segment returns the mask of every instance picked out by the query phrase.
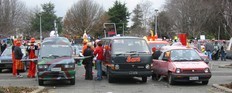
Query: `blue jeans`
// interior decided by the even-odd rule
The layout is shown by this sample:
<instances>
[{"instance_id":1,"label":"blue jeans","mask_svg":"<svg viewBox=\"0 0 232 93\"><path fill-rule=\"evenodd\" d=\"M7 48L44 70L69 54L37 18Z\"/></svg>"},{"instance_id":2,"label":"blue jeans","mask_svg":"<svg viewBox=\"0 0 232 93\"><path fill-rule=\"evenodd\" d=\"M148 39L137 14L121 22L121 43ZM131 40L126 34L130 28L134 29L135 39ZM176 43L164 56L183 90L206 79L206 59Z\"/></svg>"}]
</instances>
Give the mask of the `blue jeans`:
<instances>
[{"instance_id":1,"label":"blue jeans","mask_svg":"<svg viewBox=\"0 0 232 93\"><path fill-rule=\"evenodd\" d=\"M212 60L212 52L208 51L206 51L207 55L210 60Z\"/></svg>"},{"instance_id":2,"label":"blue jeans","mask_svg":"<svg viewBox=\"0 0 232 93\"><path fill-rule=\"evenodd\" d=\"M96 60L95 63L96 61L97 73L97 79L100 80L102 79L102 63L101 65L102 61L100 60Z\"/></svg>"},{"instance_id":3,"label":"blue jeans","mask_svg":"<svg viewBox=\"0 0 232 93\"><path fill-rule=\"evenodd\" d=\"M221 61L226 61L226 55L225 51L222 51L221 54Z\"/></svg>"}]
</instances>

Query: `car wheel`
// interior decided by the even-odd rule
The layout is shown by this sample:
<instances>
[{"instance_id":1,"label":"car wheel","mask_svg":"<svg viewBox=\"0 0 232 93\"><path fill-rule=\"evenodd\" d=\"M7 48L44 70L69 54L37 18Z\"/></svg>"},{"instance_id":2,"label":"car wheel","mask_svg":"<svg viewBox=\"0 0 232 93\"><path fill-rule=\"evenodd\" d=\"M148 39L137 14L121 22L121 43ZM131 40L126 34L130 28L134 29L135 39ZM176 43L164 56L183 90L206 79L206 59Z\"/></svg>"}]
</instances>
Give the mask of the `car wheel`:
<instances>
[{"instance_id":1,"label":"car wheel","mask_svg":"<svg viewBox=\"0 0 232 93\"><path fill-rule=\"evenodd\" d=\"M170 72L168 75L168 82L170 85L174 85L175 83L175 82L172 75L171 74Z\"/></svg>"},{"instance_id":2,"label":"car wheel","mask_svg":"<svg viewBox=\"0 0 232 93\"><path fill-rule=\"evenodd\" d=\"M155 80L157 78L155 76L157 75L153 73L152 76L152 80Z\"/></svg>"},{"instance_id":3,"label":"car wheel","mask_svg":"<svg viewBox=\"0 0 232 93\"><path fill-rule=\"evenodd\" d=\"M75 79L76 78L70 80L70 85L75 85Z\"/></svg>"},{"instance_id":4,"label":"car wheel","mask_svg":"<svg viewBox=\"0 0 232 93\"><path fill-rule=\"evenodd\" d=\"M202 85L207 85L209 81L208 80L206 81L202 81Z\"/></svg>"},{"instance_id":5,"label":"car wheel","mask_svg":"<svg viewBox=\"0 0 232 93\"><path fill-rule=\"evenodd\" d=\"M0 69L0 74L2 71L2 69Z\"/></svg>"},{"instance_id":6,"label":"car wheel","mask_svg":"<svg viewBox=\"0 0 232 93\"><path fill-rule=\"evenodd\" d=\"M102 71L102 76L107 76L105 72L106 71Z\"/></svg>"},{"instance_id":7,"label":"car wheel","mask_svg":"<svg viewBox=\"0 0 232 93\"><path fill-rule=\"evenodd\" d=\"M114 83L114 79L113 78L108 71L107 76L109 84L110 83Z\"/></svg>"},{"instance_id":8,"label":"car wheel","mask_svg":"<svg viewBox=\"0 0 232 93\"><path fill-rule=\"evenodd\" d=\"M147 77L142 77L142 82L145 82L143 83L147 82Z\"/></svg>"},{"instance_id":9,"label":"car wheel","mask_svg":"<svg viewBox=\"0 0 232 93\"><path fill-rule=\"evenodd\" d=\"M40 86L44 85L44 81L42 80L38 80L39 86Z\"/></svg>"}]
</instances>

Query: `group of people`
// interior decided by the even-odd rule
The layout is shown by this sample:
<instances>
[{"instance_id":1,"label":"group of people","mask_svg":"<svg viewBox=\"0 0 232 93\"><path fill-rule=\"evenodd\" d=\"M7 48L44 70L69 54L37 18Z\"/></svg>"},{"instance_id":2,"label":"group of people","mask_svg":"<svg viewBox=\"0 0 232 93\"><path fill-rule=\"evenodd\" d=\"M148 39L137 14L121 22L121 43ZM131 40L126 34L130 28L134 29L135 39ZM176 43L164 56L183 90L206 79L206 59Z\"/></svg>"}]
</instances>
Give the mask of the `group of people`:
<instances>
[{"instance_id":1,"label":"group of people","mask_svg":"<svg viewBox=\"0 0 232 93\"><path fill-rule=\"evenodd\" d=\"M24 77L21 74L20 76L20 71L24 69L24 65L25 66L21 60L23 57L23 53L21 47L22 43L22 39L21 38L17 38L19 39L14 40L12 48L12 62L13 60L12 72L13 76L20 78ZM35 42L35 38L31 38L29 43L28 44L27 48L26 46L26 51L29 59L37 58L35 51L36 50L40 49L39 48L38 46L34 44ZM36 63L31 61L29 64L29 69L27 77L30 78L35 78L36 68Z\"/></svg>"},{"instance_id":2,"label":"group of people","mask_svg":"<svg viewBox=\"0 0 232 93\"><path fill-rule=\"evenodd\" d=\"M221 43L220 43L216 41L207 41L205 45L205 49L206 53L207 54L209 59L212 60L218 60L221 56L221 61L226 61L226 42L224 41Z\"/></svg>"},{"instance_id":3,"label":"group of people","mask_svg":"<svg viewBox=\"0 0 232 93\"><path fill-rule=\"evenodd\" d=\"M82 63L84 66L86 71L85 72L85 80L93 80L92 69L93 65L94 67L93 61L94 57L96 57L95 61L94 59L97 70L97 76L95 80L102 80L102 66L101 68L102 64L101 66L103 59L103 48L102 43L101 41L97 41L95 42L97 46L93 47L91 42L87 43L86 41L83 41L83 46L82 51L83 55L85 58Z\"/></svg>"}]
</instances>

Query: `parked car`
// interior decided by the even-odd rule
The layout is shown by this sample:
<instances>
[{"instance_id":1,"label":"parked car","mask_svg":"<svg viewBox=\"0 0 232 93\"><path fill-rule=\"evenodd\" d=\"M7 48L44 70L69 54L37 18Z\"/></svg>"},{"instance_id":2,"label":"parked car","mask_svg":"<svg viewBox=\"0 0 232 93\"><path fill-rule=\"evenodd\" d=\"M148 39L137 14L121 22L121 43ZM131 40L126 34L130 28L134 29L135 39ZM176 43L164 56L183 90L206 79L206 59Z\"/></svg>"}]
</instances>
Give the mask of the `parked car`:
<instances>
[{"instance_id":1,"label":"parked car","mask_svg":"<svg viewBox=\"0 0 232 93\"><path fill-rule=\"evenodd\" d=\"M196 49L180 46L165 46L161 48L162 53L159 57L158 59L153 59L153 67L152 65L153 72L152 79L157 79L161 76L167 77L168 78L168 82L171 86L172 85L179 81L180 82L184 82L189 81L193 82L194 81L201 81L203 85L207 85L211 77L211 73L208 65L204 62L200 56L195 50Z\"/></svg>"},{"instance_id":2,"label":"parked car","mask_svg":"<svg viewBox=\"0 0 232 93\"><path fill-rule=\"evenodd\" d=\"M103 42L105 59L103 63L102 70L103 68L103 74L106 74L108 79L108 82L111 83L115 82L115 78L120 77L120 78L137 77L142 77L142 82L147 82L147 77L151 76L152 75L151 68L150 69L152 60L151 52L148 45L145 40L146 39L135 37L125 37L127 36L121 37L116 37L107 37L100 40Z\"/></svg>"},{"instance_id":3,"label":"parked car","mask_svg":"<svg viewBox=\"0 0 232 93\"><path fill-rule=\"evenodd\" d=\"M44 85L44 81L63 80L69 80L71 85L75 85L75 73L76 75L75 66L75 62L73 58L72 59L73 51L71 44L66 37L48 37L43 40L41 48L39 52L39 55L37 69L38 69L37 72L38 81L39 85Z\"/></svg>"},{"instance_id":4,"label":"parked car","mask_svg":"<svg viewBox=\"0 0 232 93\"><path fill-rule=\"evenodd\" d=\"M161 47L169 45L170 44L166 41L159 40L155 41L149 41L147 42L149 46L151 51L152 51L153 46L154 47L158 50L160 50Z\"/></svg>"},{"instance_id":5,"label":"parked car","mask_svg":"<svg viewBox=\"0 0 232 93\"><path fill-rule=\"evenodd\" d=\"M0 57L0 71L1 73L3 69L10 69L8 70L12 71L12 63L13 65L12 56L12 46L10 46L6 48L3 52ZM23 46L21 46L22 51L24 55L23 54L23 58L26 58L26 48ZM28 64L26 63L23 64L25 65L23 71L25 72L27 70L28 66Z\"/></svg>"}]
</instances>

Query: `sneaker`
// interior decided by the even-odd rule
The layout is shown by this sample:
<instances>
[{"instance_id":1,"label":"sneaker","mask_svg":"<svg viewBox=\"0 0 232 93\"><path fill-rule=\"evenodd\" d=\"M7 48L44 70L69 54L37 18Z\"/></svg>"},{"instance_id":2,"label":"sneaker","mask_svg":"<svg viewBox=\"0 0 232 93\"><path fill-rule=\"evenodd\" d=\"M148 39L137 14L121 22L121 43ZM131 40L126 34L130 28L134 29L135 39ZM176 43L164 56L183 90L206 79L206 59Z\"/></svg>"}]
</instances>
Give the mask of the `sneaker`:
<instances>
[{"instance_id":1,"label":"sneaker","mask_svg":"<svg viewBox=\"0 0 232 93\"><path fill-rule=\"evenodd\" d=\"M24 76L20 75L17 75L18 78L22 78Z\"/></svg>"}]
</instances>

